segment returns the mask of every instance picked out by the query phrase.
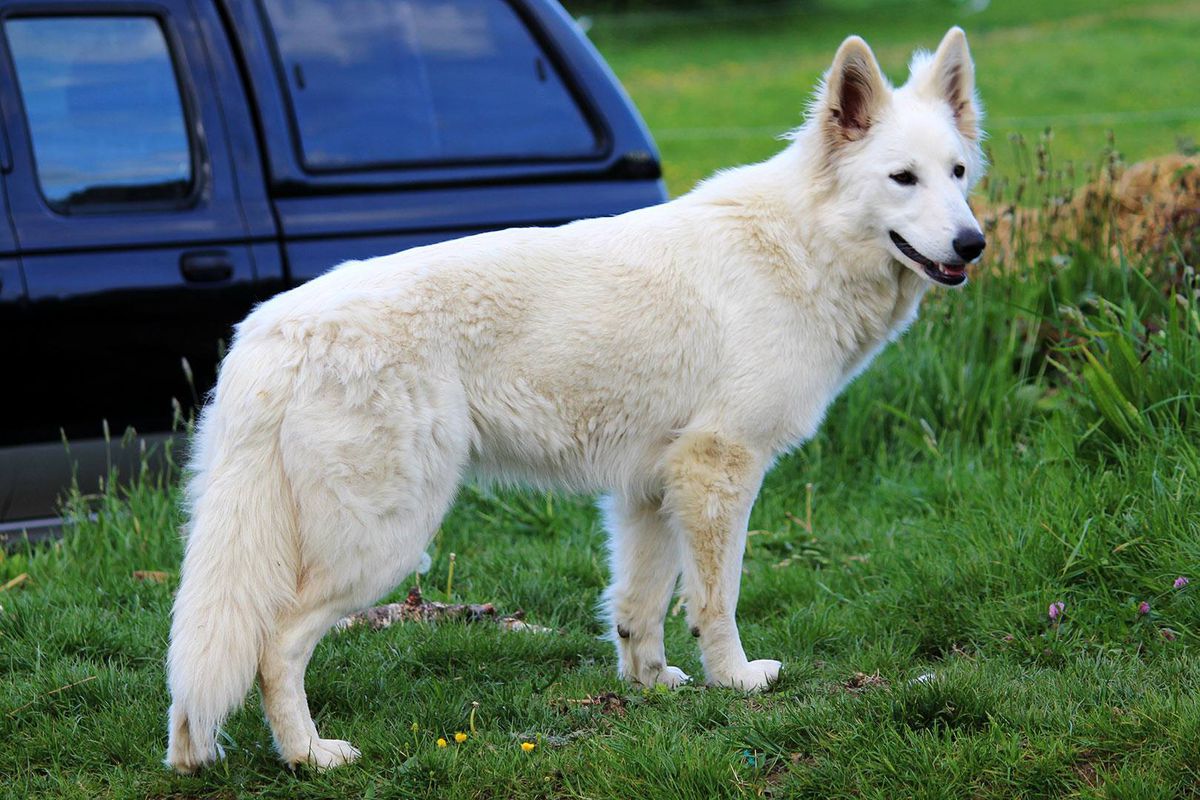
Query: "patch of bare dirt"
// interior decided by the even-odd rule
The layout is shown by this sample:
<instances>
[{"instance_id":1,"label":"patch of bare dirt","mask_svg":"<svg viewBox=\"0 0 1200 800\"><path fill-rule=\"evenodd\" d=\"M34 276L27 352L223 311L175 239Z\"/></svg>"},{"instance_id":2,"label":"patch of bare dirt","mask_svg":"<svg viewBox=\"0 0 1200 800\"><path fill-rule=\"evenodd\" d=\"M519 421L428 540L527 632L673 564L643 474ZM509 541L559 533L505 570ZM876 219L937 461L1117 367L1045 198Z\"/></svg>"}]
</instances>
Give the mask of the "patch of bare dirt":
<instances>
[{"instance_id":1,"label":"patch of bare dirt","mask_svg":"<svg viewBox=\"0 0 1200 800\"><path fill-rule=\"evenodd\" d=\"M877 672L870 674L859 672L855 672L850 678L841 684L842 689L849 693L858 694L875 689L887 688L890 684Z\"/></svg>"}]
</instances>

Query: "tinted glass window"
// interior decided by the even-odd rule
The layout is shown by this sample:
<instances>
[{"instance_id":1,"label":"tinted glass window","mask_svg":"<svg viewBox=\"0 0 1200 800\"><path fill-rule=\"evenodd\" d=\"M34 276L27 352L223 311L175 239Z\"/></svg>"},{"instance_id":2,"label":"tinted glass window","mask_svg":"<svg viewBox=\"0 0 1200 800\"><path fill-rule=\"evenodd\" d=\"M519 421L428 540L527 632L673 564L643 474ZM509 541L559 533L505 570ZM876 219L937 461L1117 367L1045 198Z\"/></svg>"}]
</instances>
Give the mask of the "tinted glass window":
<instances>
[{"instance_id":1,"label":"tinted glass window","mask_svg":"<svg viewBox=\"0 0 1200 800\"><path fill-rule=\"evenodd\" d=\"M284 79L288 85L305 164L316 169L391 163L579 156L596 150L596 137L549 59L511 7L502 0L263 0L277 43Z\"/></svg>"},{"instance_id":2,"label":"tinted glass window","mask_svg":"<svg viewBox=\"0 0 1200 800\"><path fill-rule=\"evenodd\" d=\"M184 111L173 66L161 26L153 17L60 17L10 19L5 28L31 133L38 180L47 202L60 209L128 202L177 201L190 193L192 169Z\"/></svg>"}]
</instances>

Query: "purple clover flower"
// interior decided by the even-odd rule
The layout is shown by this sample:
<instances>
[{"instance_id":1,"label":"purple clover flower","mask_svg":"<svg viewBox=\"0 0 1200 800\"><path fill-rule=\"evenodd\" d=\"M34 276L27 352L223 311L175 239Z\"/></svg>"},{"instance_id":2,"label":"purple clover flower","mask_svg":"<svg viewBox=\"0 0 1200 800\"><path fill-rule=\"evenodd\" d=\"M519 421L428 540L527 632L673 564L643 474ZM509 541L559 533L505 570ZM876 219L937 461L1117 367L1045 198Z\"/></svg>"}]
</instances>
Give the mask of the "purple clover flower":
<instances>
[{"instance_id":1,"label":"purple clover flower","mask_svg":"<svg viewBox=\"0 0 1200 800\"><path fill-rule=\"evenodd\" d=\"M1051 621L1056 621L1063 613L1065 609L1065 604L1060 601L1056 601L1051 603L1048 609L1048 616Z\"/></svg>"},{"instance_id":2,"label":"purple clover flower","mask_svg":"<svg viewBox=\"0 0 1200 800\"><path fill-rule=\"evenodd\" d=\"M1145 615L1149 613L1151 609L1150 604L1146 601L1142 601L1138 607L1138 615Z\"/></svg>"},{"instance_id":3,"label":"purple clover flower","mask_svg":"<svg viewBox=\"0 0 1200 800\"><path fill-rule=\"evenodd\" d=\"M1189 580L1186 576L1178 576L1174 581L1172 586L1176 589L1181 589L1189 584Z\"/></svg>"}]
</instances>

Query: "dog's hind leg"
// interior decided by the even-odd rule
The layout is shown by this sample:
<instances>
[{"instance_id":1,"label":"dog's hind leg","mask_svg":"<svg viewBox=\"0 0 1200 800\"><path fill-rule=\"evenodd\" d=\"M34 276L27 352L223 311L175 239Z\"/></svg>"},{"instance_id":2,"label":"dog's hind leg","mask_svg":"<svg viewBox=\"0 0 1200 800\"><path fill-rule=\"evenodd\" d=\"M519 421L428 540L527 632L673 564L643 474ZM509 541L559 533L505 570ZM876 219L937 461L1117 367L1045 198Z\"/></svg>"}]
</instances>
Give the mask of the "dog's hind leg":
<instances>
[{"instance_id":1,"label":"dog's hind leg","mask_svg":"<svg viewBox=\"0 0 1200 800\"><path fill-rule=\"evenodd\" d=\"M288 474L298 504L299 562L295 604L277 618L259 659L259 676L265 712L282 759L289 764L307 763L321 770L354 760L359 752L345 741L321 738L310 715L305 688L305 670L318 640L341 615L373 603L419 566L425 548L454 497L468 453L469 431L461 395L450 382L429 381L410 390L399 381L387 385L392 414L342 403L335 392L324 393L293 409L282 435Z\"/></svg>"},{"instance_id":2,"label":"dog's hind leg","mask_svg":"<svg viewBox=\"0 0 1200 800\"><path fill-rule=\"evenodd\" d=\"M678 536L662 514L660 502L637 501L619 497L609 497L602 504L609 535L612 581L605 595L605 605L618 655L620 675L627 680L647 686L663 684L672 688L690 679L683 671L666 663L664 645L664 618L681 569L681 552Z\"/></svg>"},{"instance_id":3,"label":"dog's hind leg","mask_svg":"<svg viewBox=\"0 0 1200 800\"><path fill-rule=\"evenodd\" d=\"M709 683L747 690L761 690L777 679L781 664L774 660L748 661L743 650L735 619L748 517L764 472L764 459L737 442L715 434L696 431L684 433L673 445L667 455L664 506L680 535L684 553L683 580L689 622L699 639L703 662Z\"/></svg>"},{"instance_id":4,"label":"dog's hind leg","mask_svg":"<svg viewBox=\"0 0 1200 800\"><path fill-rule=\"evenodd\" d=\"M353 761L360 753L347 741L320 738L310 714L304 683L305 670L316 644L332 624L348 610L345 603L319 602L292 612L279 622L275 632L264 648L259 665L259 679L264 711L273 733L278 751L285 762L291 765L307 763L319 769L324 769Z\"/></svg>"},{"instance_id":5,"label":"dog's hind leg","mask_svg":"<svg viewBox=\"0 0 1200 800\"><path fill-rule=\"evenodd\" d=\"M305 688L305 671L318 641L340 617L376 601L419 565L421 555L454 491L453 476L448 477L447 486L436 496L429 496L432 515L401 524L392 514L369 521L355 519L349 513L340 515L345 524L336 535L328 535L329 549L312 548L313 556L301 572L295 607L277 619L272 635L266 640L259 662L259 678L264 710L282 760L289 765L307 764L321 770L356 760L360 752L347 741L321 738L311 716Z\"/></svg>"}]
</instances>

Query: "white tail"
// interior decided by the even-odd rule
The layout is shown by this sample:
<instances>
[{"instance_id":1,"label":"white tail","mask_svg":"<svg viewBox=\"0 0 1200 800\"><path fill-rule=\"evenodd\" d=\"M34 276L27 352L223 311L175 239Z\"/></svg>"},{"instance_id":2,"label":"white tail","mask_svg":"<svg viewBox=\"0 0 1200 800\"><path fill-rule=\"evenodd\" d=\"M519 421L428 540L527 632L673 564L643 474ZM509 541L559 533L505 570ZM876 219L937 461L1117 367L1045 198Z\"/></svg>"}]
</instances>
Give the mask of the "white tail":
<instances>
[{"instance_id":1,"label":"white tail","mask_svg":"<svg viewBox=\"0 0 1200 800\"><path fill-rule=\"evenodd\" d=\"M215 737L226 715L242 701L253 683L263 643L280 612L294 603L298 569L295 508L279 451L279 430L291 375L268 343L239 342L224 362L215 397L201 417L193 445L188 496L190 522L178 593L175 602L168 659L168 680L172 701L169 715L167 764L180 772L191 772L223 755Z\"/></svg>"}]
</instances>

